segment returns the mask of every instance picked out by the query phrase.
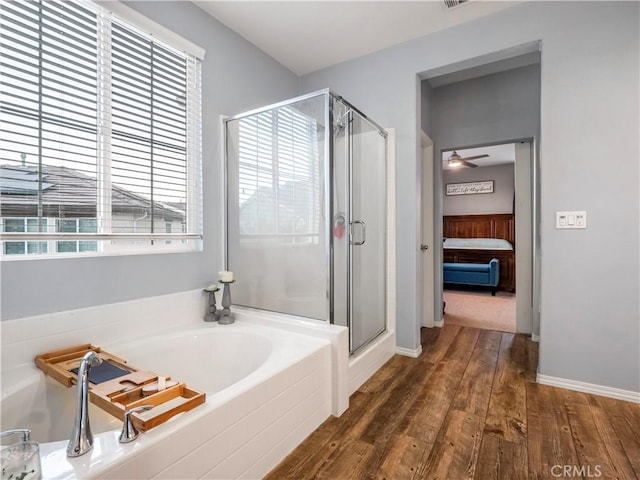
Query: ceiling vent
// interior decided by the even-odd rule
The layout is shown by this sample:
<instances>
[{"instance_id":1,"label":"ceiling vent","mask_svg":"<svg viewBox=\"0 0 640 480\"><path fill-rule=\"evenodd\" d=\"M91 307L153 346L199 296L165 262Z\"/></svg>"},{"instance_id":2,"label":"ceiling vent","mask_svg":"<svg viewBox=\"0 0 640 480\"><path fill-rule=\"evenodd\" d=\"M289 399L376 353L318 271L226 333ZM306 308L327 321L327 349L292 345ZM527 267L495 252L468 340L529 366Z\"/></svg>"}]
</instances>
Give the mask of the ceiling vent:
<instances>
[{"instance_id":1,"label":"ceiling vent","mask_svg":"<svg viewBox=\"0 0 640 480\"><path fill-rule=\"evenodd\" d=\"M470 0L443 0L445 7L450 8L456 7L463 4L468 2Z\"/></svg>"}]
</instances>

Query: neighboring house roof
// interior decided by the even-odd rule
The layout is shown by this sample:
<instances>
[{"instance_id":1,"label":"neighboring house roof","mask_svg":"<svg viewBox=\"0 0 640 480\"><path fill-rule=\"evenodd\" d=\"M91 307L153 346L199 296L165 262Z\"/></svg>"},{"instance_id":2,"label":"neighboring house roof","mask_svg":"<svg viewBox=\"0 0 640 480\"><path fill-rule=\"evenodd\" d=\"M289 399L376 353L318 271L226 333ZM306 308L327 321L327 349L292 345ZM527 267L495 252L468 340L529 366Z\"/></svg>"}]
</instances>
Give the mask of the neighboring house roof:
<instances>
[{"instance_id":1,"label":"neighboring house roof","mask_svg":"<svg viewBox=\"0 0 640 480\"><path fill-rule=\"evenodd\" d=\"M43 217L95 217L97 205L97 180L74 169L63 167L42 165L42 195ZM0 166L0 216L38 216L40 174L37 166L5 166ZM159 202L152 202L147 198L116 185L112 185L112 214L129 214L140 215L145 212L150 212L152 207L155 215L171 221L180 221L184 219L186 205L175 203L169 205Z\"/></svg>"},{"instance_id":2,"label":"neighboring house roof","mask_svg":"<svg viewBox=\"0 0 640 480\"><path fill-rule=\"evenodd\" d=\"M287 182L279 186L277 200L278 221L279 225L275 225L276 217L276 195L271 187L260 187L246 200L240 206L240 233L244 234L259 233L306 233L313 234L318 233L318 221L320 214L320 209L318 196L313 197L313 187L308 180L293 182Z\"/></svg>"}]
</instances>

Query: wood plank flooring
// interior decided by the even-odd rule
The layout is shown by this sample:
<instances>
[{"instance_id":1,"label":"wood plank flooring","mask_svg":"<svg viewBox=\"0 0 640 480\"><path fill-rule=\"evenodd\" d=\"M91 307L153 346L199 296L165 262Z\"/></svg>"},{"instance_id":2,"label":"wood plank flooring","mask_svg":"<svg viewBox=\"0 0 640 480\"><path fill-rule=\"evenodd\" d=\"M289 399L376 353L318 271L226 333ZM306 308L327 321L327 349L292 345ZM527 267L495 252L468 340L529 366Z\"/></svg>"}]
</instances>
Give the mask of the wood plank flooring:
<instances>
[{"instance_id":1,"label":"wood plank flooring","mask_svg":"<svg viewBox=\"0 0 640 480\"><path fill-rule=\"evenodd\" d=\"M640 479L640 405L536 384L537 345L523 335L484 330L449 324L441 329L422 329L423 352L418 359L395 356L350 398L350 408L339 418L330 418L311 435L267 476L268 480L295 479L343 479L414 480L502 479L506 480L571 478Z\"/></svg>"}]
</instances>

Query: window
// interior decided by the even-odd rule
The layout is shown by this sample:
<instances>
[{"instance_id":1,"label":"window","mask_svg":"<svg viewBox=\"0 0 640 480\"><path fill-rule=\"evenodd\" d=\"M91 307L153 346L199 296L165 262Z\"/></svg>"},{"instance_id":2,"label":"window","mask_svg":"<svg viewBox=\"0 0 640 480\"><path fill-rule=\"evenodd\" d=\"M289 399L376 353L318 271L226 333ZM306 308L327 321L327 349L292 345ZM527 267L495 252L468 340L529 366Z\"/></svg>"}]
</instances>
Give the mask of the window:
<instances>
[{"instance_id":1,"label":"window","mask_svg":"<svg viewBox=\"0 0 640 480\"><path fill-rule=\"evenodd\" d=\"M318 237L321 208L320 203L320 192L318 136L318 126L315 120L292 107L285 107L239 119L239 185L240 235L261 234L307 238Z\"/></svg>"},{"instance_id":2,"label":"window","mask_svg":"<svg viewBox=\"0 0 640 480\"><path fill-rule=\"evenodd\" d=\"M93 218L61 218L18 218L12 217L3 219L2 232L7 233L36 233L40 231L62 233L97 233L97 219ZM62 241L4 241L3 250L4 255L45 254L50 252L59 253L86 252L94 252L98 250L98 242L94 240L66 240Z\"/></svg>"},{"instance_id":3,"label":"window","mask_svg":"<svg viewBox=\"0 0 640 480\"><path fill-rule=\"evenodd\" d=\"M97 219L88 218L74 219L56 219L56 232L63 233L97 233ZM75 240L66 240L64 241L57 241L56 251L59 253L67 253L86 252L97 251L97 241L85 240L73 241Z\"/></svg>"},{"instance_id":4,"label":"window","mask_svg":"<svg viewBox=\"0 0 640 480\"><path fill-rule=\"evenodd\" d=\"M24 241L3 242L3 254L8 255L40 254L44 254L48 253L48 242ZM6 218L3 222L2 231L14 233L39 232L39 220L36 218Z\"/></svg>"},{"instance_id":5,"label":"window","mask_svg":"<svg viewBox=\"0 0 640 480\"><path fill-rule=\"evenodd\" d=\"M2 59L0 66L0 211L4 255L39 253L130 252L133 247L149 250L199 248L202 229L201 210L201 94L199 57L148 34L149 21L144 31L101 7L88 2L44 0L4 2L0 19ZM107 7L126 12L126 8L115 2Z\"/></svg>"}]
</instances>

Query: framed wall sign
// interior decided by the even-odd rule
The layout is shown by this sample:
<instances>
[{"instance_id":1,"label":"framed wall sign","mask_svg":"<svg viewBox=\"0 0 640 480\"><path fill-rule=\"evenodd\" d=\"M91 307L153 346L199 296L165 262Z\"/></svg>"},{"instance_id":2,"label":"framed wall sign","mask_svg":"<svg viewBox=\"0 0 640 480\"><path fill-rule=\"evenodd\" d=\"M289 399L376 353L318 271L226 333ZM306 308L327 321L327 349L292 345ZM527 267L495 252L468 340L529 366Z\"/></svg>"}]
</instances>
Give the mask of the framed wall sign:
<instances>
[{"instance_id":1,"label":"framed wall sign","mask_svg":"<svg viewBox=\"0 0 640 480\"><path fill-rule=\"evenodd\" d=\"M487 181L483 181L459 183L446 184L446 195L457 195L480 194L494 193L494 180L489 180Z\"/></svg>"}]
</instances>

